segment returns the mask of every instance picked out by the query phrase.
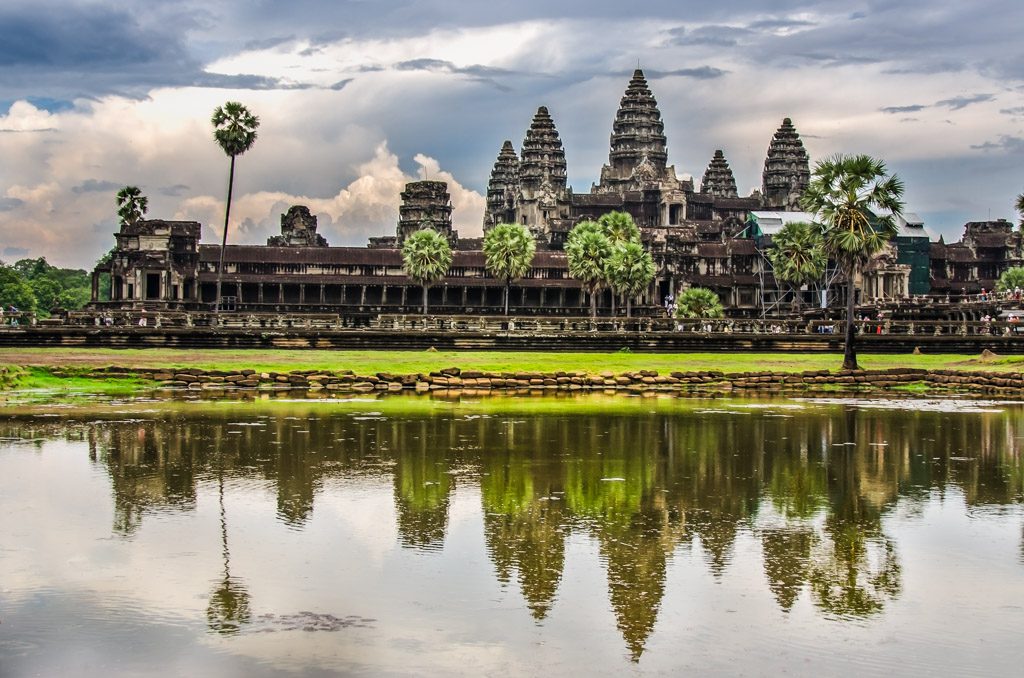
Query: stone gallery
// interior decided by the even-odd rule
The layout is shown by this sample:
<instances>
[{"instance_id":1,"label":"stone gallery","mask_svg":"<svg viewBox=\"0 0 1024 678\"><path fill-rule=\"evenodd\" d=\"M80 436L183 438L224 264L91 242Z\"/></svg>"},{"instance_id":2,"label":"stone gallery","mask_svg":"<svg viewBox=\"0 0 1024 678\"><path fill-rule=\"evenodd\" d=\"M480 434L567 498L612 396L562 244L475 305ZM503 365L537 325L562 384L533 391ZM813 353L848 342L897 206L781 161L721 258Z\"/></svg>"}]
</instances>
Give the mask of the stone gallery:
<instances>
[{"instance_id":1,"label":"stone gallery","mask_svg":"<svg viewBox=\"0 0 1024 678\"><path fill-rule=\"evenodd\" d=\"M641 312L659 309L664 298L696 285L715 291L731 314L752 316L778 309L788 290L775 280L765 252L773 235L788 222L810 220L797 204L810 179L810 158L791 119L785 118L768 142L760 191L741 197L724 151L715 149L698 187L668 164L668 149L661 113L642 71L637 69L626 88L612 125L609 158L588 193L577 193L568 185L566 155L553 118L546 106L538 108L518 153L510 140L502 144L488 182L483 232L502 222L527 225L538 246L530 273L513 284L509 305L513 314L587 315L589 303L582 285L569 276L563 245L574 224L617 210L631 214L656 265L656 277L638 305ZM421 302L420 287L402 272L401 244L411 233L429 226L448 238L454 257L447 275L429 290L430 308L437 314L501 313L505 283L486 274L481 238L460 238L452 226L452 207L446 184L437 180L408 183L401 199L395 235L371 238L367 247L332 247L317 231L317 219L305 206L294 206L281 216L281 235L269 238L266 245L228 245L224 256L223 308L245 312L414 313ZM1002 271L1023 261L1021 237L1006 220L967 223L961 243L933 241L921 220L909 212L899 219L899 234L864 270L858 285L862 303L906 301L926 295L961 295L992 288ZM152 219L122 225L110 260L97 267L93 275L93 302L101 299L101 279L109 274L111 306L176 310L207 310L215 304L220 248L215 244L200 244L200 223ZM834 273L823 283L841 300L846 282ZM612 308L611 292L605 290L597 301L600 309Z\"/></svg>"}]
</instances>

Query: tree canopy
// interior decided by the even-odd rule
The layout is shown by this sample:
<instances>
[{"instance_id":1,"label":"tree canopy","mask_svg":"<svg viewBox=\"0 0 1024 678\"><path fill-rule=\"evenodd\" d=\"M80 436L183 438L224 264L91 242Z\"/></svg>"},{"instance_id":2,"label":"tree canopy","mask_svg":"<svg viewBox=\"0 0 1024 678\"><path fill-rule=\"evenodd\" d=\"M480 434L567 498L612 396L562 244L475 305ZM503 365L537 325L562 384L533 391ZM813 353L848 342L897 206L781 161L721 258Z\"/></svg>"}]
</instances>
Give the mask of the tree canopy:
<instances>
[{"instance_id":1,"label":"tree canopy","mask_svg":"<svg viewBox=\"0 0 1024 678\"><path fill-rule=\"evenodd\" d=\"M1012 291L1019 287L1024 289L1024 267L1012 267L1003 272L997 282L996 289L1001 292Z\"/></svg>"},{"instance_id":2,"label":"tree canopy","mask_svg":"<svg viewBox=\"0 0 1024 678\"><path fill-rule=\"evenodd\" d=\"M676 301L677 305L676 317L682 319L712 319L724 317L724 310L718 295L712 290L701 287L690 287L680 294Z\"/></svg>"},{"instance_id":3,"label":"tree canopy","mask_svg":"<svg viewBox=\"0 0 1024 678\"><path fill-rule=\"evenodd\" d=\"M530 270L536 249L535 240L524 225L503 223L493 227L484 236L483 249L486 269L490 274L506 283L505 296L505 315L509 313L509 289L512 281L526 275Z\"/></svg>"},{"instance_id":4,"label":"tree canopy","mask_svg":"<svg viewBox=\"0 0 1024 678\"><path fill-rule=\"evenodd\" d=\"M569 234L565 248L570 275L581 282L590 294L591 316L596 318L596 294L606 280L606 267L612 251L612 247L601 226L596 222L587 220L578 223Z\"/></svg>"},{"instance_id":5,"label":"tree canopy","mask_svg":"<svg viewBox=\"0 0 1024 678\"><path fill-rule=\"evenodd\" d=\"M614 247L606 267L609 281L614 292L624 295L627 301L627 317L631 316L632 301L647 290L655 274L655 267L652 257L639 242L628 242Z\"/></svg>"},{"instance_id":6,"label":"tree canopy","mask_svg":"<svg viewBox=\"0 0 1024 678\"><path fill-rule=\"evenodd\" d=\"M613 211L601 215L597 221L610 244L614 246L631 242L640 242L641 234L631 215L621 211Z\"/></svg>"},{"instance_id":7,"label":"tree canopy","mask_svg":"<svg viewBox=\"0 0 1024 678\"><path fill-rule=\"evenodd\" d=\"M802 208L815 215L815 220L823 226L825 251L842 267L848 281L845 346L843 369L857 369L854 324L856 303L855 284L859 272L872 256L883 249L887 241L897 233L896 217L902 213L904 184L896 175L889 176L885 163L866 155L837 155L816 163L810 184L801 199Z\"/></svg>"},{"instance_id":8,"label":"tree canopy","mask_svg":"<svg viewBox=\"0 0 1024 678\"><path fill-rule=\"evenodd\" d=\"M788 283L794 288L794 303L798 304L799 297L797 290L803 285L813 283L821 279L825 272L828 259L825 249L820 227L806 222L792 222L784 225L780 231L772 237L772 246L766 254L772 265L775 278L780 281Z\"/></svg>"},{"instance_id":9,"label":"tree canopy","mask_svg":"<svg viewBox=\"0 0 1024 678\"><path fill-rule=\"evenodd\" d=\"M0 262L0 303L5 309L12 305L24 312L37 312L47 316L52 309L78 310L89 302L91 297L91 282L88 274L85 270L59 268L51 265L43 258L25 258L9 266Z\"/></svg>"},{"instance_id":10,"label":"tree canopy","mask_svg":"<svg viewBox=\"0 0 1024 678\"><path fill-rule=\"evenodd\" d=\"M133 224L142 219L148 210L148 198L142 194L141 190L136 186L124 186L116 195L116 202L118 209L118 215L122 226Z\"/></svg>"},{"instance_id":11,"label":"tree canopy","mask_svg":"<svg viewBox=\"0 0 1024 678\"><path fill-rule=\"evenodd\" d=\"M452 252L447 239L431 228L424 228L408 236L402 246L403 272L423 287L423 313L427 314L427 288L442 278L448 270L452 261Z\"/></svg>"}]
</instances>

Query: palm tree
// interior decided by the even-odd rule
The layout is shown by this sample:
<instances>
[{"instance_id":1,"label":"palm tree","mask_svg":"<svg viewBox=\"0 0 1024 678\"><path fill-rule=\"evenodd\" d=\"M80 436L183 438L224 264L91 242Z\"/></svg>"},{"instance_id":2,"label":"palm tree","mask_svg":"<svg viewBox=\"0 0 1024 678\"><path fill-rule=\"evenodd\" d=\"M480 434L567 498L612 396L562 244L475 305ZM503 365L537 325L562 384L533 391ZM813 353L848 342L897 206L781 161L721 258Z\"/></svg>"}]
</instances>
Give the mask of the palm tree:
<instances>
[{"instance_id":1,"label":"palm tree","mask_svg":"<svg viewBox=\"0 0 1024 678\"><path fill-rule=\"evenodd\" d=\"M689 287L678 297L676 317L683 319L695 318L712 319L724 317L724 309L717 294L709 289L701 287Z\"/></svg>"},{"instance_id":2,"label":"palm tree","mask_svg":"<svg viewBox=\"0 0 1024 678\"><path fill-rule=\"evenodd\" d=\"M597 292L606 280L606 267L612 248L600 225L592 221L582 221L575 226L570 233L565 247L570 275L582 283L590 296L591 317L596 319L597 309Z\"/></svg>"},{"instance_id":3,"label":"palm tree","mask_svg":"<svg viewBox=\"0 0 1024 678\"><path fill-rule=\"evenodd\" d=\"M794 310L799 310L799 290L803 285L812 283L820 279L824 274L828 257L824 250L823 238L819 227L805 222L792 222L785 225L772 239L773 246L766 254L772 265L775 277L779 280L788 283L792 289Z\"/></svg>"},{"instance_id":4,"label":"palm tree","mask_svg":"<svg viewBox=\"0 0 1024 678\"><path fill-rule=\"evenodd\" d=\"M524 225L503 223L491 228L484 236L483 250L486 261L485 265L488 272L495 277L505 281L504 309L505 315L509 315L509 300L512 281L526 275L529 271L535 254L536 246L533 238Z\"/></svg>"},{"instance_id":5,"label":"palm tree","mask_svg":"<svg viewBox=\"0 0 1024 678\"><path fill-rule=\"evenodd\" d=\"M613 248L631 242L639 243L641 239L641 233L630 214L622 211L614 211L604 214L599 217L597 222ZM613 317L615 314L615 300L614 286L609 276L606 281L613 289L613 294L611 300L611 310Z\"/></svg>"},{"instance_id":6,"label":"palm tree","mask_svg":"<svg viewBox=\"0 0 1024 678\"><path fill-rule=\"evenodd\" d=\"M118 214L122 226L134 224L143 218L148 210L148 198L142 194L140 189L136 186L129 185L121 189L116 195L116 200L118 208Z\"/></svg>"},{"instance_id":7,"label":"palm tree","mask_svg":"<svg viewBox=\"0 0 1024 678\"><path fill-rule=\"evenodd\" d=\"M865 155L838 155L816 163L811 182L801 198L802 207L816 216L816 221L824 226L824 242L826 251L844 271L848 282L845 343L843 369L859 369L854 345L855 335L854 321L856 308L855 284L857 276L863 267L897 232L895 217L902 213L904 183L895 175L889 176L884 162Z\"/></svg>"},{"instance_id":8,"label":"palm tree","mask_svg":"<svg viewBox=\"0 0 1024 678\"><path fill-rule=\"evenodd\" d=\"M232 196L236 157L244 153L252 147L257 137L256 131L260 120L239 102L229 101L214 110L211 120L214 129L214 137L219 146L231 158L228 192L216 284L216 310L220 312L221 302L221 291L225 252Z\"/></svg>"},{"instance_id":9,"label":"palm tree","mask_svg":"<svg viewBox=\"0 0 1024 678\"><path fill-rule=\"evenodd\" d=\"M425 228L410 235L405 241L402 247L403 272L423 287L423 314L427 315L428 305L428 287L442 278L452 263L452 253L448 240L431 228Z\"/></svg>"},{"instance_id":10,"label":"palm tree","mask_svg":"<svg viewBox=\"0 0 1024 678\"><path fill-rule=\"evenodd\" d=\"M609 241L613 246L630 242L640 242L641 234L631 215L625 212L613 211L600 216L598 222Z\"/></svg>"},{"instance_id":11,"label":"palm tree","mask_svg":"<svg viewBox=\"0 0 1024 678\"><path fill-rule=\"evenodd\" d=\"M1019 287L1024 289L1024 267L1017 266L1006 269L1000 276L996 285L996 289L1001 292L1012 291Z\"/></svg>"},{"instance_id":12,"label":"palm tree","mask_svg":"<svg viewBox=\"0 0 1024 678\"><path fill-rule=\"evenodd\" d=\"M627 306L626 318L631 317L631 310L632 300L644 292L650 284L655 274L655 267L651 256L639 242L628 242L614 248L608 263L607 270L611 286L614 292L625 296Z\"/></svg>"},{"instance_id":13,"label":"palm tree","mask_svg":"<svg viewBox=\"0 0 1024 678\"><path fill-rule=\"evenodd\" d=\"M1024 228L1024 193L1017 195L1015 204L1015 208L1020 216L1021 220L1021 228Z\"/></svg>"}]
</instances>

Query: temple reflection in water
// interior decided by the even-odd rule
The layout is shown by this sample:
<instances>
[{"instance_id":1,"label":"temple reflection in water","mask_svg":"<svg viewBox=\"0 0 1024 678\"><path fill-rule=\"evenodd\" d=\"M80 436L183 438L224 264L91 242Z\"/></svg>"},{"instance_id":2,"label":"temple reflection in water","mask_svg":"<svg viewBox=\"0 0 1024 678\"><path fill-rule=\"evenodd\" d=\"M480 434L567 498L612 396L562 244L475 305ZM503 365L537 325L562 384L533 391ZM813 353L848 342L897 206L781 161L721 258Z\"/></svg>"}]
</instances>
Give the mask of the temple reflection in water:
<instances>
[{"instance_id":1,"label":"temple reflection in water","mask_svg":"<svg viewBox=\"0 0 1024 678\"><path fill-rule=\"evenodd\" d=\"M231 577L228 551L230 516L223 511L223 483L256 483L276 492L278 519L301 531L331 479L359 477L392 485L398 538L403 548L429 552L444 549L456 487L478 488L487 555L502 586L518 589L536 623L543 623L556 604L566 565L567 540L575 536L593 541L605 569L608 599L629 654L638 660L656 623L674 558L699 557L712 578L729 571L739 537L759 542L765 584L783 612L805 596L827 617L860 617L875 614L900 595L902 583L900 545L886 532L885 517L897 507L909 512L929 498L961 493L968 508L1018 505L1024 497L1024 470L1017 432L1024 429L1020 411L984 413L878 412L836 405L808 411L728 405L705 410L698 405L595 416L580 414L473 415L453 412L399 416L337 411L297 403L284 410L258 409L243 415L183 408L154 418L102 421L49 430L87 439L93 463L107 471L113 487L114 533L130 540L151 511L194 511L201 489L220 487L224 561L223 583L211 599L211 619L218 617L219 631L246 620L245 584ZM0 430L14 426L24 436L28 423L15 420L0 422ZM48 434L45 422L36 433Z\"/></svg>"}]
</instances>

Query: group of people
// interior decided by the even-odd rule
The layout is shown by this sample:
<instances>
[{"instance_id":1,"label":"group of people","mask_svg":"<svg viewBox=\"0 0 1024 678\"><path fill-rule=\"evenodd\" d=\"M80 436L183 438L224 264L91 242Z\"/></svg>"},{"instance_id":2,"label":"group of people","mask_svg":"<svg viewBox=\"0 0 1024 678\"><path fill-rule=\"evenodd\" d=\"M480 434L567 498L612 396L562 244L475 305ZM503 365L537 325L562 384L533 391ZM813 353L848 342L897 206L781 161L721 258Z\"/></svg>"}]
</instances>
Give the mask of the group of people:
<instances>
[{"instance_id":1,"label":"group of people","mask_svg":"<svg viewBox=\"0 0 1024 678\"><path fill-rule=\"evenodd\" d=\"M12 326L19 326L19 321L20 313L19 309L12 304L7 307L6 311L9 318L9 324ZM5 312L4 307L0 304L0 325L4 324L4 316Z\"/></svg>"}]
</instances>

